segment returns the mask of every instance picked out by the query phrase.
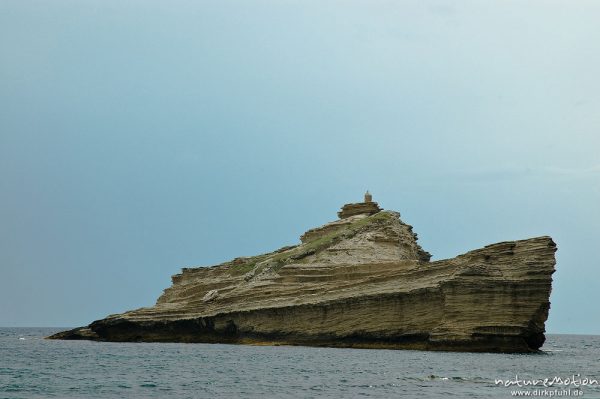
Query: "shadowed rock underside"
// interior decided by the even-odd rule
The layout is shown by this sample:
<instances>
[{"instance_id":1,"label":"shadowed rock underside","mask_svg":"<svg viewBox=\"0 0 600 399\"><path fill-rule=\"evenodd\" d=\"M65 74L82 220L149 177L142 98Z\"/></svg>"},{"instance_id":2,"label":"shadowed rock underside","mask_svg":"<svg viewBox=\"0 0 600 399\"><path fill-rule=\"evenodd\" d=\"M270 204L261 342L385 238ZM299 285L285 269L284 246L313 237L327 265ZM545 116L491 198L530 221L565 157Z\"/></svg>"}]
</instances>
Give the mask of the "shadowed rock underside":
<instances>
[{"instance_id":1,"label":"shadowed rock underside","mask_svg":"<svg viewBox=\"0 0 600 399\"><path fill-rule=\"evenodd\" d=\"M159 298L155 306L109 316L84 327L59 333L48 338L57 339L85 339L103 341L191 342L256 344L275 345L280 344L345 347L504 352L535 352L544 342L545 323L550 306L549 298L555 262L556 244L548 236L493 244L450 259L430 262L430 255L417 244L417 237L410 226L402 222L398 212L374 210L372 203L364 206L366 213L352 214L363 205L346 208L345 217L302 234L300 245L284 247L272 253L240 258L212 267L186 268L172 277L172 284Z\"/></svg>"}]
</instances>

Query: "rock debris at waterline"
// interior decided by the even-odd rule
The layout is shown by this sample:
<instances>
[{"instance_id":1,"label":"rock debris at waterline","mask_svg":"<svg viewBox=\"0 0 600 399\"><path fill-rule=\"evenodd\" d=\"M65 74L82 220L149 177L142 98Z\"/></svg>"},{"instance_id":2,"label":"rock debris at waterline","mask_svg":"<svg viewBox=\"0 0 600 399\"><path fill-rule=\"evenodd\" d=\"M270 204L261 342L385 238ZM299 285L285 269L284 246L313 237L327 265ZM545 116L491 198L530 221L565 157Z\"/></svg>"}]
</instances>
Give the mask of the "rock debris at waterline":
<instances>
[{"instance_id":1,"label":"rock debris at waterline","mask_svg":"<svg viewBox=\"0 0 600 399\"><path fill-rule=\"evenodd\" d=\"M155 306L109 316L84 327L58 333L48 338L106 341L184 342L310 345L314 346L504 352L532 352L543 346L557 245L547 236L494 244L445 260L429 262L431 255L420 247L411 226L402 222L398 212L381 210L368 193L362 203L346 204L338 214L340 219L303 233L300 245L284 247L274 252L250 257L241 257L213 267L186 268L172 277L172 285L159 297Z\"/></svg>"}]
</instances>

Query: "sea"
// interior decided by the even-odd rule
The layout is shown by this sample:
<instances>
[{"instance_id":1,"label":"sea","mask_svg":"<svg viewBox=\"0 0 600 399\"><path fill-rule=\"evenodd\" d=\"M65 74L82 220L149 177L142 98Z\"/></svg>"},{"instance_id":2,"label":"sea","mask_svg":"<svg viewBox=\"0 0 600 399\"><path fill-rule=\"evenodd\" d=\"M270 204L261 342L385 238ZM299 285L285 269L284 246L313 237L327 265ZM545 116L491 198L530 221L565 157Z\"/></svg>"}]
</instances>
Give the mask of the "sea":
<instances>
[{"instance_id":1,"label":"sea","mask_svg":"<svg viewBox=\"0 0 600 399\"><path fill-rule=\"evenodd\" d=\"M277 398L507 398L524 396L541 397L573 397L600 398L600 336L580 335L548 335L542 352L534 354L457 353L402 350L346 349L291 346L255 346L212 344L146 343L110 343L45 340L44 337L66 328L0 328L0 398L10 399L25 398Z\"/></svg>"}]
</instances>

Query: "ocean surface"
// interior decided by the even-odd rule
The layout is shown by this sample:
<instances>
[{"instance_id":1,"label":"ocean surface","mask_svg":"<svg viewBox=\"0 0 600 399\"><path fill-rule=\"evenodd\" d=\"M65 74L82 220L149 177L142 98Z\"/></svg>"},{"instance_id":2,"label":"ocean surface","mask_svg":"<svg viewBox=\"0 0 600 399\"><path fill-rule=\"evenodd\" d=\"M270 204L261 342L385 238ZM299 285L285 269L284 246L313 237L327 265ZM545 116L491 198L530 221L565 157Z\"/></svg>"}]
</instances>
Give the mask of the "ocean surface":
<instances>
[{"instance_id":1,"label":"ocean surface","mask_svg":"<svg viewBox=\"0 0 600 399\"><path fill-rule=\"evenodd\" d=\"M600 398L600 387L593 379L600 380L600 336L566 335L549 335L543 353L522 355L320 348L281 346L276 347L208 344L134 343L101 343L82 341L55 341L42 338L64 328L0 328L0 398L312 398L448 398L511 398L517 392L542 397L573 397ZM546 387L542 385L519 387L528 381L563 378L562 382Z\"/></svg>"}]
</instances>

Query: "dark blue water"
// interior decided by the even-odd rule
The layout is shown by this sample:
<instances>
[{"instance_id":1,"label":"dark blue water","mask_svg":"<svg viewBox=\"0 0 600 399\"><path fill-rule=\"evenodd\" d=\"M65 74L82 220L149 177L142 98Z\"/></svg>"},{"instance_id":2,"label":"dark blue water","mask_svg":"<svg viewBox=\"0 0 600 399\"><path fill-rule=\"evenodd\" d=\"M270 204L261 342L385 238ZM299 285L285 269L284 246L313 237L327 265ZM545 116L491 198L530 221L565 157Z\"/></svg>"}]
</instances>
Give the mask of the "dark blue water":
<instances>
[{"instance_id":1,"label":"dark blue water","mask_svg":"<svg viewBox=\"0 0 600 399\"><path fill-rule=\"evenodd\" d=\"M526 355L482 354L408 351L343 349L296 347L270 347L202 344L98 343L83 341L50 341L42 338L61 329L35 328L14 329L4 328L0 330L0 398L289 398L354 398L358 397L391 398L401 397L438 398L454 397L459 398L510 398L514 389L534 391L530 386L526 389L495 385L495 379L534 379L578 376L600 380L600 336L550 335L542 354ZM600 388L596 385L589 385L577 390L573 384L559 388L571 389L571 397L600 398Z\"/></svg>"}]
</instances>

